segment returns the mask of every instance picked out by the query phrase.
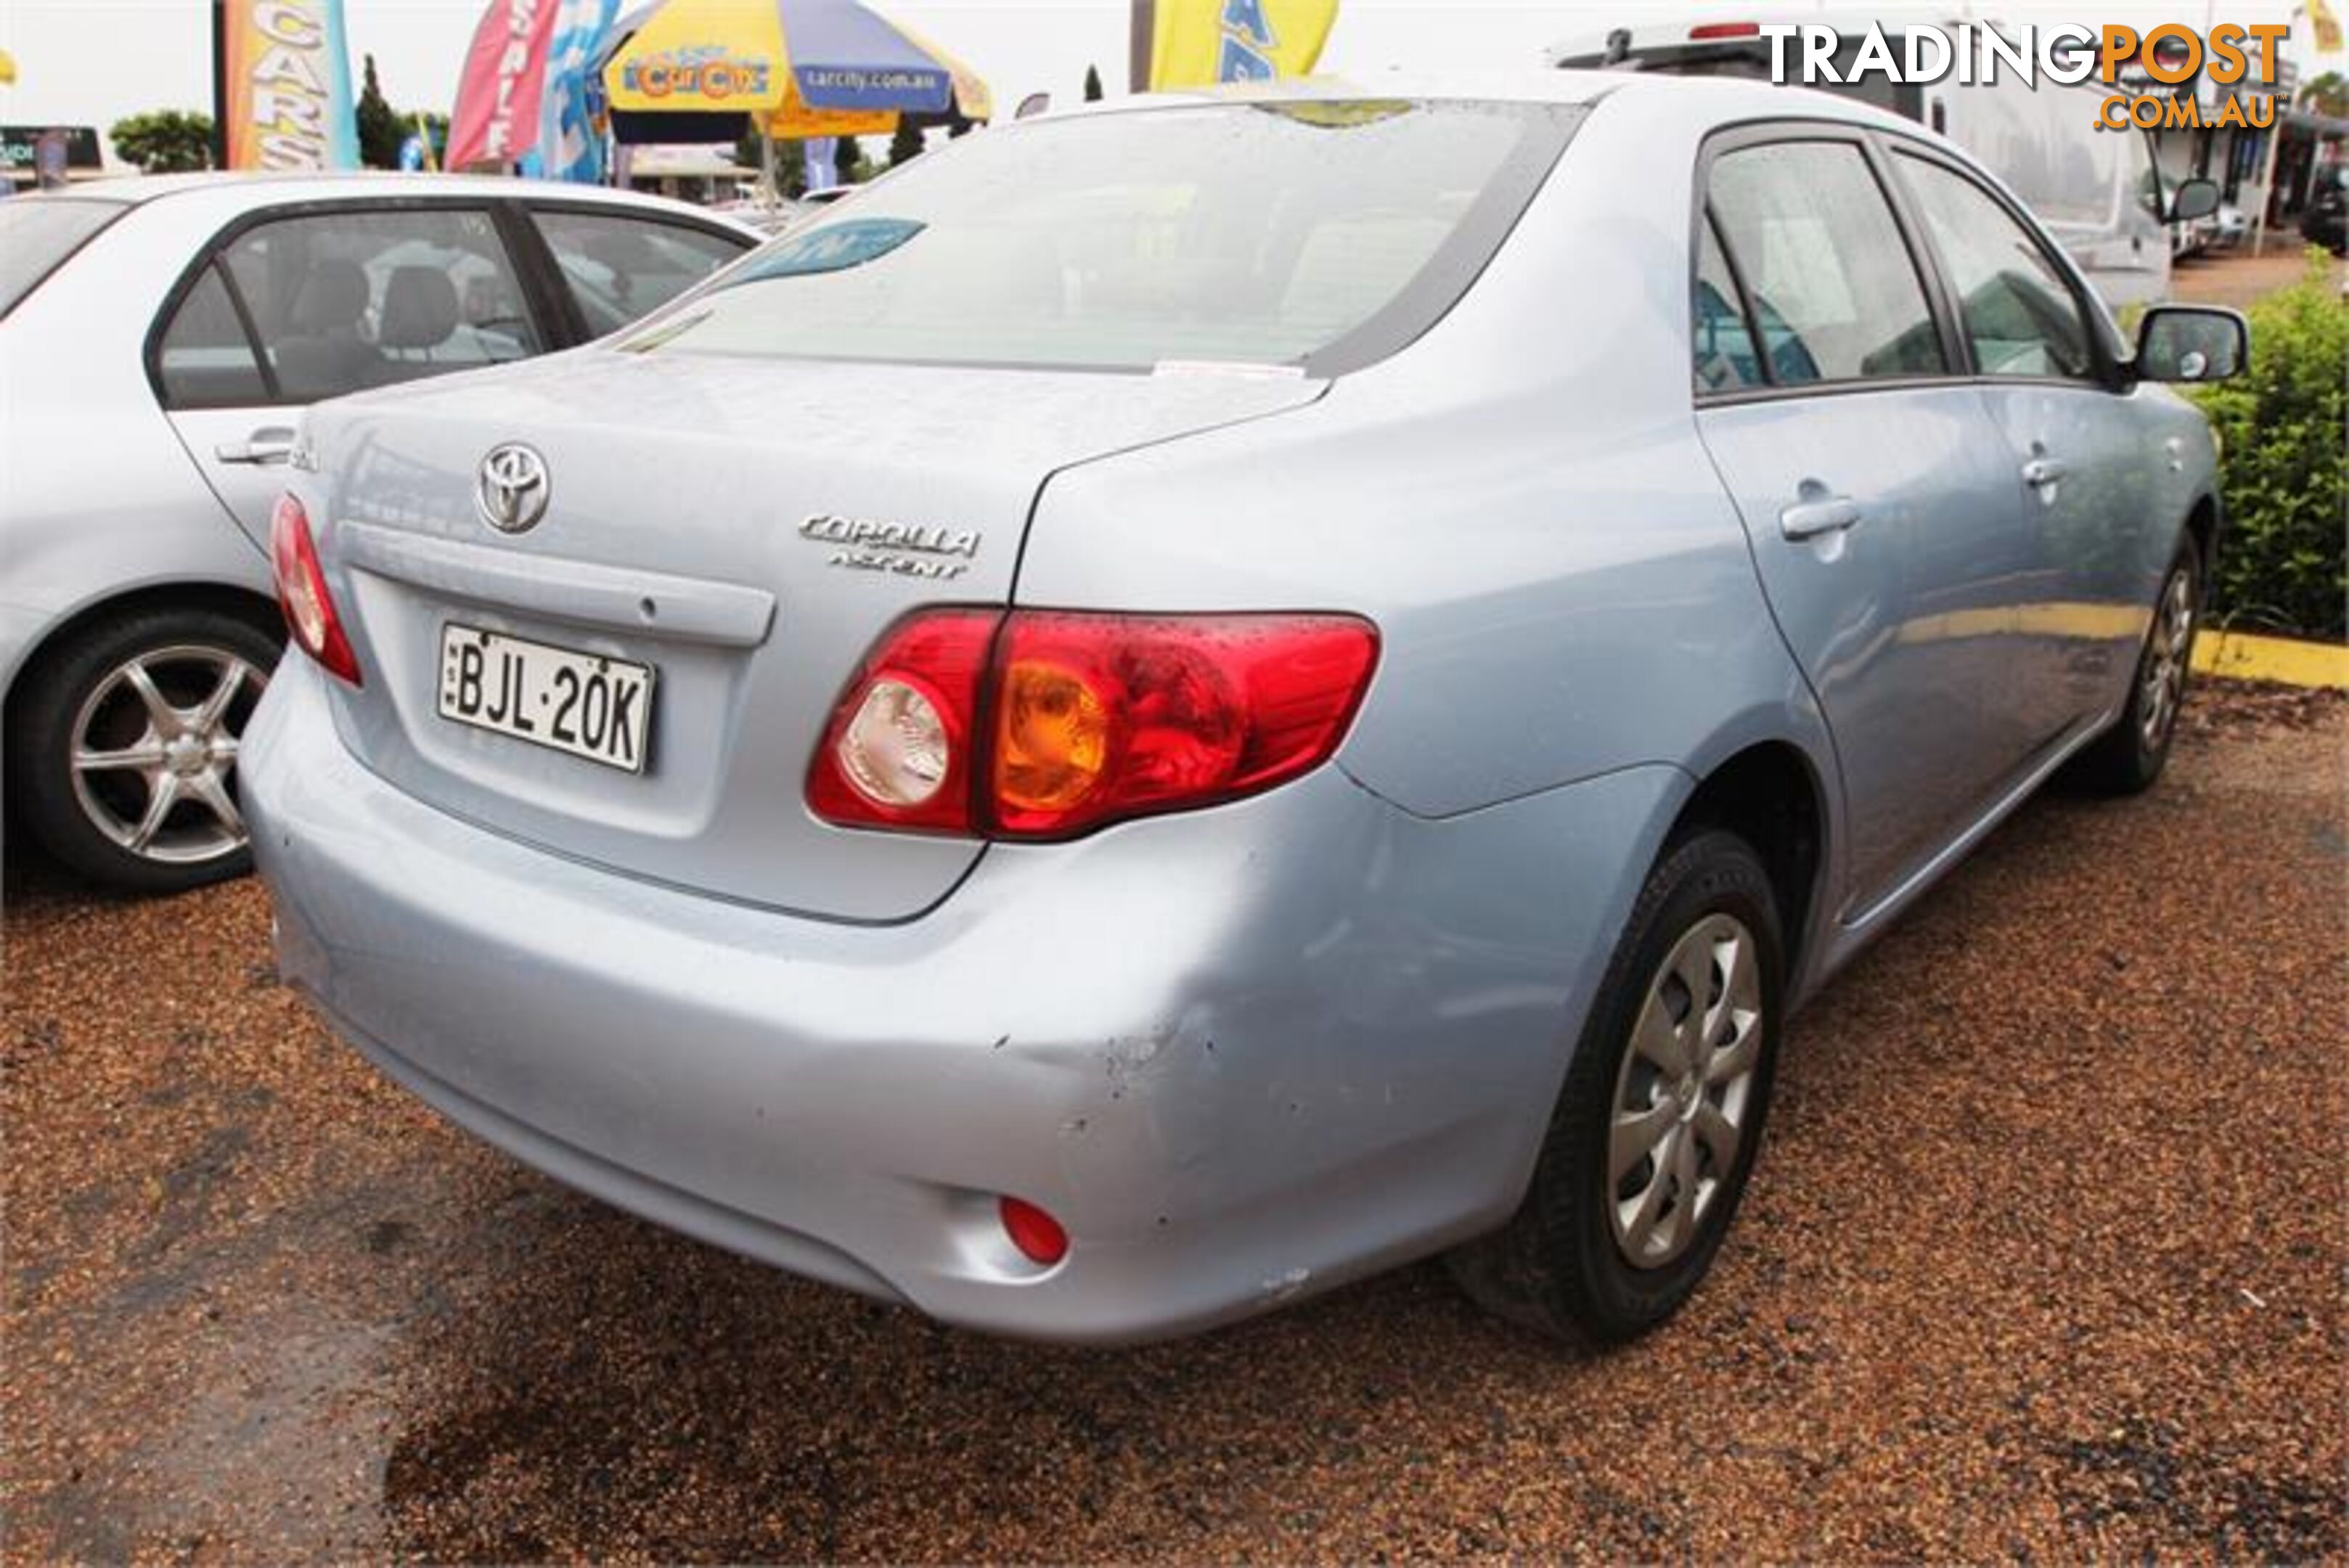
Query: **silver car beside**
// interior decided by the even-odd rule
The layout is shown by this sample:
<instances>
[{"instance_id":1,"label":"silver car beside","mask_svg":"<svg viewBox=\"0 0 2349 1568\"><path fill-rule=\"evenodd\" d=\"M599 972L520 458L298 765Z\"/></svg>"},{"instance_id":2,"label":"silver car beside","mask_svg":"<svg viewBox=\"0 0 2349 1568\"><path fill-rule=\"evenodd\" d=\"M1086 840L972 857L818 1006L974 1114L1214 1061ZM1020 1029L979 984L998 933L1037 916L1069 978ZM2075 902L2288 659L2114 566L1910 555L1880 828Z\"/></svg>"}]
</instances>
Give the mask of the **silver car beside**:
<instances>
[{"instance_id":1,"label":"silver car beside","mask_svg":"<svg viewBox=\"0 0 2349 1568\"><path fill-rule=\"evenodd\" d=\"M1160 98L996 129L927 156L609 343L557 361L342 400L312 414L274 536L297 643L246 735L247 806L278 916L280 964L355 1048L466 1128L585 1191L752 1257L986 1331L1113 1342L1195 1331L1438 1251L1482 1302L1543 1330L1619 1341L1668 1317L1705 1273L1754 1167L1787 1014L2062 765L2122 791L2152 784L2167 753L2220 509L2204 421L2160 382L2230 375L2246 348L2240 317L2166 309L2126 343L2072 265L1996 182L1917 125L1858 105L1749 84L1553 72L1493 83L1413 81Z\"/></svg>"},{"instance_id":2,"label":"silver car beside","mask_svg":"<svg viewBox=\"0 0 2349 1568\"><path fill-rule=\"evenodd\" d=\"M0 697L4 697L7 792L16 822L86 877L134 891L169 892L243 871L248 862L234 775L239 735L285 642L265 551L268 521L300 409L321 399L531 357L625 327L751 247L758 235L675 202L570 186L440 176L191 175L112 182L0 203Z\"/></svg>"}]
</instances>

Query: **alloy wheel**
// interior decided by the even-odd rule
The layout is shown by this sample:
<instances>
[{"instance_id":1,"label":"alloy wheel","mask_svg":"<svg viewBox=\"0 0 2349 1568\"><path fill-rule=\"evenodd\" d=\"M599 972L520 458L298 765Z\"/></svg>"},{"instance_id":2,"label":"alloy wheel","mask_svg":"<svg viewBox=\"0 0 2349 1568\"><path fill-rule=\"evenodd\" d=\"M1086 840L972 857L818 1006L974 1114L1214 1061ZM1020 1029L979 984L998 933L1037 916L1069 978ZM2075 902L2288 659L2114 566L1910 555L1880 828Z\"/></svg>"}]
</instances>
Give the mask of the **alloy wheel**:
<instances>
[{"instance_id":1,"label":"alloy wheel","mask_svg":"<svg viewBox=\"0 0 2349 1568\"><path fill-rule=\"evenodd\" d=\"M1685 1252L1730 1180L1747 1135L1764 1028L1761 971L1754 937L1743 922L1723 913L1700 920L1675 943L1652 977L1614 1085L1607 1155L1608 1214L1615 1241L1627 1261L1642 1269L1662 1268Z\"/></svg>"},{"instance_id":2,"label":"alloy wheel","mask_svg":"<svg viewBox=\"0 0 2349 1568\"><path fill-rule=\"evenodd\" d=\"M2190 572L2179 568L2169 576L2156 613L2141 677L2143 688L2139 706L2142 740L2147 751L2158 751L2164 742L2178 710L2183 693L2194 626L2194 608Z\"/></svg>"},{"instance_id":3,"label":"alloy wheel","mask_svg":"<svg viewBox=\"0 0 2349 1568\"><path fill-rule=\"evenodd\" d=\"M130 854L161 864L196 865L234 854L247 844L247 828L235 799L233 780L243 729L268 680L264 670L222 647L185 644L143 651L119 663L95 685L75 716L70 763L74 796L90 825Z\"/></svg>"}]
</instances>

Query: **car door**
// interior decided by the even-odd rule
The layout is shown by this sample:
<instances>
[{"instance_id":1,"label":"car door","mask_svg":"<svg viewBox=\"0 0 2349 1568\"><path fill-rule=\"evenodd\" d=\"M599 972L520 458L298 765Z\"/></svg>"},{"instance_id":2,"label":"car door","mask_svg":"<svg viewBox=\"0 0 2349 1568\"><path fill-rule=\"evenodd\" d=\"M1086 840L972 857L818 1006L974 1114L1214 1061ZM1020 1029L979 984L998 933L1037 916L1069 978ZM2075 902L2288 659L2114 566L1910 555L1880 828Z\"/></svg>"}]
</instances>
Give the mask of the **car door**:
<instances>
[{"instance_id":1,"label":"car door","mask_svg":"<svg viewBox=\"0 0 2349 1568\"><path fill-rule=\"evenodd\" d=\"M1860 132L1804 124L1741 130L1713 140L1701 166L1695 281L1697 421L1702 440L1744 522L1768 603L1827 718L1842 774L1848 832L1844 912L1852 916L1889 895L1979 813L1987 791L2015 765L2014 739L2003 716L2010 650L2002 628L2023 553L2013 468L1980 397L1958 371L1947 316L1887 184L1881 152Z\"/></svg>"},{"instance_id":2,"label":"car door","mask_svg":"<svg viewBox=\"0 0 2349 1568\"><path fill-rule=\"evenodd\" d=\"M2136 402L2117 389L2109 325L2053 248L1999 195L1961 167L1925 149L1903 144L1892 159L1951 297L1966 355L2007 452L2031 557L2023 577L2017 634L2033 644L2032 664L2055 672L2046 685L2016 696L2043 744L2108 709L2134 659L2152 596L2141 545L2159 501L2158 463L2183 464L2182 447L2162 454L2142 452Z\"/></svg>"},{"instance_id":3,"label":"car door","mask_svg":"<svg viewBox=\"0 0 2349 1568\"><path fill-rule=\"evenodd\" d=\"M490 205L410 202L293 208L241 223L221 236L167 302L150 342L150 375L166 413L207 483L248 535L264 544L301 408L326 398L535 355L555 339L517 268L504 232Z\"/></svg>"},{"instance_id":4,"label":"car door","mask_svg":"<svg viewBox=\"0 0 2349 1568\"><path fill-rule=\"evenodd\" d=\"M653 311L749 251L757 242L754 236L615 209L532 203L526 211L560 277L563 296L575 314L578 335L589 339L604 337Z\"/></svg>"}]
</instances>

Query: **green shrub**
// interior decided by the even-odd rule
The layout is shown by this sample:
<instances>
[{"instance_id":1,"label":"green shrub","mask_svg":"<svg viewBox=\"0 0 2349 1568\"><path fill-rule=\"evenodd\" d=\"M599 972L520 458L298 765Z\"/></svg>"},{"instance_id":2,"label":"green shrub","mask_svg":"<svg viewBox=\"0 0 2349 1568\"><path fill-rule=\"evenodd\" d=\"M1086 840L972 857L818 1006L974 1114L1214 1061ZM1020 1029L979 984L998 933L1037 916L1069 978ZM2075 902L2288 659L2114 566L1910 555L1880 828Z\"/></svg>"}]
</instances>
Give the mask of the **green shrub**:
<instances>
[{"instance_id":1,"label":"green shrub","mask_svg":"<svg viewBox=\"0 0 2349 1568\"><path fill-rule=\"evenodd\" d=\"M2312 247L2302 280L2256 302L2249 311L2253 342L2251 369L2239 379L2194 391L2223 441L2222 492L2228 517L2209 607L2216 621L2249 629L2270 628L2337 639L2344 635L2344 606L2349 606L2349 568L2344 568L2344 533L2349 533L2349 302L2342 296L2326 254Z\"/></svg>"}]
</instances>

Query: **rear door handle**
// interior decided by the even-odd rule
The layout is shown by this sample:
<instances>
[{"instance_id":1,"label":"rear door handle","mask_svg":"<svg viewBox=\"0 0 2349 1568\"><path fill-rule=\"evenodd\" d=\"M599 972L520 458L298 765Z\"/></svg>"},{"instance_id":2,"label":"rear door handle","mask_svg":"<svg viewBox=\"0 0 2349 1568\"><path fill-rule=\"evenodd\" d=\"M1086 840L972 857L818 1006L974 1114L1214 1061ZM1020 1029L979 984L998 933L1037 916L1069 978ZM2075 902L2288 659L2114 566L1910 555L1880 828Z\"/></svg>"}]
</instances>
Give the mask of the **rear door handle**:
<instances>
[{"instance_id":1,"label":"rear door handle","mask_svg":"<svg viewBox=\"0 0 2349 1568\"><path fill-rule=\"evenodd\" d=\"M272 466L287 462L296 447L295 431L285 428L266 428L254 431L246 441L220 443L215 449L216 460L226 464Z\"/></svg>"},{"instance_id":2,"label":"rear door handle","mask_svg":"<svg viewBox=\"0 0 2349 1568\"><path fill-rule=\"evenodd\" d=\"M2065 464L2058 459L2042 457L2026 462L2020 472L2026 485L2033 489L2044 489L2057 483L2066 476L2068 471Z\"/></svg>"},{"instance_id":3,"label":"rear door handle","mask_svg":"<svg viewBox=\"0 0 2349 1568\"><path fill-rule=\"evenodd\" d=\"M1834 496L1824 500L1807 501L1789 506L1780 513L1781 530L1785 539L1799 541L1850 529L1863 520L1864 511L1858 503L1847 496Z\"/></svg>"}]
</instances>

